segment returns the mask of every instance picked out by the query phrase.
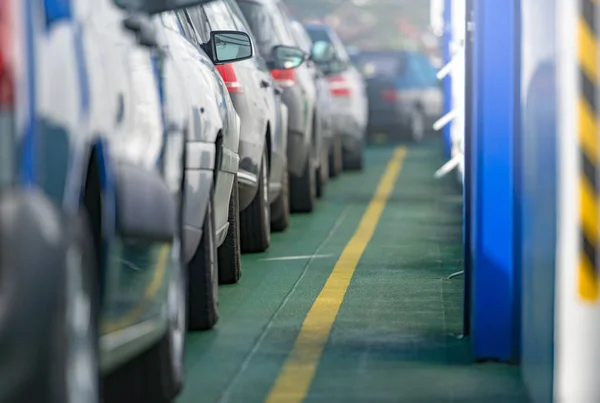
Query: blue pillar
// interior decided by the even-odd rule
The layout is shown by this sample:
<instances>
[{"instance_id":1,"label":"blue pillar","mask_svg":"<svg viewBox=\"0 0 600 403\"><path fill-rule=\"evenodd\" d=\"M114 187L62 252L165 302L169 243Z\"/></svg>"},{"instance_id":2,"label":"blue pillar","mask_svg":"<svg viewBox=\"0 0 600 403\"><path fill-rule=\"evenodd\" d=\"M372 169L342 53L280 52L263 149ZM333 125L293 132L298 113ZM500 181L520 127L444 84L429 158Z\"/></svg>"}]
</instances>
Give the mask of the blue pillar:
<instances>
[{"instance_id":1,"label":"blue pillar","mask_svg":"<svg viewBox=\"0 0 600 403\"><path fill-rule=\"evenodd\" d=\"M450 47L452 39L452 27L451 23L452 17L452 10L451 8L452 0L444 0L444 29L442 41L443 62L445 66L451 60ZM444 98L444 115L448 113L452 110L452 84L451 75L447 75L443 80ZM444 153L447 158L451 158L451 133L450 129L451 125L449 124L442 129L442 134L444 146Z\"/></svg>"},{"instance_id":2,"label":"blue pillar","mask_svg":"<svg viewBox=\"0 0 600 403\"><path fill-rule=\"evenodd\" d=\"M514 202L513 151L516 103L519 97L516 63L517 15L518 0L491 1L487 0L474 0L474 18L475 24L473 58L473 102L471 152L470 201L470 249L472 282L471 331L473 352L475 359L492 359L508 361L514 358L515 292L513 249L513 224Z\"/></svg>"}]
</instances>

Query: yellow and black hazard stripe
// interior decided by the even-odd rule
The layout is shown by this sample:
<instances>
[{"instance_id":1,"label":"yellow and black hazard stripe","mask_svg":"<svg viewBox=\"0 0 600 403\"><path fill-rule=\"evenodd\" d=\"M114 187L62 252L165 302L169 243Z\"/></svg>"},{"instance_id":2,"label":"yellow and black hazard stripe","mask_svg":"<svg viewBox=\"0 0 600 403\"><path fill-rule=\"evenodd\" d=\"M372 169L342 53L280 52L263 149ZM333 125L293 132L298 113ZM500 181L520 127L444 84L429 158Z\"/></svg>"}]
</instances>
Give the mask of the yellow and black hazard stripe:
<instances>
[{"instance_id":1,"label":"yellow and black hazard stripe","mask_svg":"<svg viewBox=\"0 0 600 403\"><path fill-rule=\"evenodd\" d=\"M598 167L600 160L600 152L599 127L600 117L598 93L599 77L599 47L598 42L600 30L598 22L598 0L580 0L578 27L578 64L579 78L578 123L580 159L579 184L580 207L579 211L580 229L580 240L578 278L578 289L580 297L585 301L594 302L599 298L600 294L598 247L599 243L599 226L598 209L600 197L600 178Z\"/></svg>"}]
</instances>

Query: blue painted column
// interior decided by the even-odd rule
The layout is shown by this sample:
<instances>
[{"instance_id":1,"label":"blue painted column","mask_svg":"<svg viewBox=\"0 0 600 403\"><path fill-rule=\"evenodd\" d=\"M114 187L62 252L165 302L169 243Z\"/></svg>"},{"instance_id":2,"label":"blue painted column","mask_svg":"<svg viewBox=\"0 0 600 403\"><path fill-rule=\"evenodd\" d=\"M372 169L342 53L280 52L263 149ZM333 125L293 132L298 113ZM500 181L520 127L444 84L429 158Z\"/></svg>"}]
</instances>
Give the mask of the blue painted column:
<instances>
[{"instance_id":1,"label":"blue painted column","mask_svg":"<svg viewBox=\"0 0 600 403\"><path fill-rule=\"evenodd\" d=\"M444 0L444 28L442 40L442 44L443 62L445 66L451 59L450 46L452 39L452 26L451 22L452 14L452 0ZM452 110L452 81L450 73L443 79L444 101L444 108L443 115L445 115ZM449 124L442 129L442 134L444 146L444 153L447 158L451 158L451 125Z\"/></svg>"},{"instance_id":2,"label":"blue painted column","mask_svg":"<svg viewBox=\"0 0 600 403\"><path fill-rule=\"evenodd\" d=\"M513 249L514 178L513 169L514 134L516 114L516 104L519 100L518 71L515 67L518 0L491 1L487 0L474 0L474 13L473 86L472 136L469 150L471 154L470 199L470 251L472 275L471 324L472 347L475 359L493 359L508 361L514 358L515 292Z\"/></svg>"}]
</instances>

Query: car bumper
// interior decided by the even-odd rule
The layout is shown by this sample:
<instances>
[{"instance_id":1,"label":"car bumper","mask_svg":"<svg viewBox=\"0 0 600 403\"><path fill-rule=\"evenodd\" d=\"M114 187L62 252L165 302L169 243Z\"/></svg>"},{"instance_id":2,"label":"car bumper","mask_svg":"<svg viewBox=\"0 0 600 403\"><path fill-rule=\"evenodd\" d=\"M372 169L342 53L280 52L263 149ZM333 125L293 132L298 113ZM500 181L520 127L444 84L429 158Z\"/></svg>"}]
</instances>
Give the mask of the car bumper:
<instances>
[{"instance_id":1,"label":"car bumper","mask_svg":"<svg viewBox=\"0 0 600 403\"><path fill-rule=\"evenodd\" d=\"M66 249L64 220L60 213L44 195L33 190L16 190L8 190L0 196L0 272L2 276L2 284L0 288L0 358L0 401L8 401L17 393L21 393L27 388L35 388L34 379L41 357L46 357L49 332L53 327L51 311L58 300L57 291L62 280L60 276L65 261ZM42 305L47 314L41 315L39 310Z\"/></svg>"}]
</instances>

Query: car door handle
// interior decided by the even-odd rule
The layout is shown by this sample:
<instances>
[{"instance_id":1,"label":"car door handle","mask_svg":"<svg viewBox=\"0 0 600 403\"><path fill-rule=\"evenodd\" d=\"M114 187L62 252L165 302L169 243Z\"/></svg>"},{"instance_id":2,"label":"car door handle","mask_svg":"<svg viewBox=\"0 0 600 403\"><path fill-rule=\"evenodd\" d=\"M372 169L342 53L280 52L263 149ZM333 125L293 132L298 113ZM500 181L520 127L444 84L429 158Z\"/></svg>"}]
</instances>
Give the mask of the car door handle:
<instances>
[{"instance_id":1,"label":"car door handle","mask_svg":"<svg viewBox=\"0 0 600 403\"><path fill-rule=\"evenodd\" d=\"M269 82L265 80L261 80L260 84L261 88L266 88L270 87L270 83Z\"/></svg>"}]
</instances>

